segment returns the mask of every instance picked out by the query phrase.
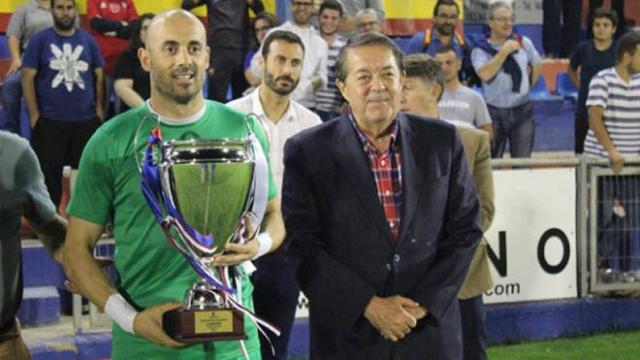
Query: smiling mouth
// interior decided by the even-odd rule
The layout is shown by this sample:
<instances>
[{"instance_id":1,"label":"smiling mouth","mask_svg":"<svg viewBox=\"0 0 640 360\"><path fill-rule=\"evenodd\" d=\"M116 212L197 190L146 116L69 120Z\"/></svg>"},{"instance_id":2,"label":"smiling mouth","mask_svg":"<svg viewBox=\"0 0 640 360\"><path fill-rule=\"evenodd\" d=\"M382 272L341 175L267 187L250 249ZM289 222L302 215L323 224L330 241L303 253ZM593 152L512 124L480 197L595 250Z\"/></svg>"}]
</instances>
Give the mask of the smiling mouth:
<instances>
[{"instance_id":1,"label":"smiling mouth","mask_svg":"<svg viewBox=\"0 0 640 360\"><path fill-rule=\"evenodd\" d=\"M178 80L179 83L183 83L190 82L194 79L195 75L194 73L186 73L182 74L176 74L172 75L173 78L177 80Z\"/></svg>"}]
</instances>

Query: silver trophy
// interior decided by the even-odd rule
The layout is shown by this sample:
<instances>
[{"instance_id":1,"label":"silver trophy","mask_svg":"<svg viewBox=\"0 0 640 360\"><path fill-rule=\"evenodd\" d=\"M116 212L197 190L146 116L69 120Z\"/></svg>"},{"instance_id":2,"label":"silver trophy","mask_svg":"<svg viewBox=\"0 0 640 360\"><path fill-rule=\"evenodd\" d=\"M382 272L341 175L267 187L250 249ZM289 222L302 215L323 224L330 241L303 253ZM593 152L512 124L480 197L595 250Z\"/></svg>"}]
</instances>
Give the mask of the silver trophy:
<instances>
[{"instance_id":1,"label":"silver trophy","mask_svg":"<svg viewBox=\"0 0 640 360\"><path fill-rule=\"evenodd\" d=\"M245 339L244 314L254 321L262 322L243 306L238 292L240 287L239 274L233 274L235 269L224 266L213 266L213 257L224 252L227 242L242 242L243 219L250 214L255 201L256 177L256 159L263 161L264 155L252 133L243 139L191 140L162 142L159 126L151 134L141 169L143 193L169 241L182 255L202 279L187 289L183 307L163 314L163 328L167 334L178 341L189 343L222 340Z\"/></svg>"}]
</instances>

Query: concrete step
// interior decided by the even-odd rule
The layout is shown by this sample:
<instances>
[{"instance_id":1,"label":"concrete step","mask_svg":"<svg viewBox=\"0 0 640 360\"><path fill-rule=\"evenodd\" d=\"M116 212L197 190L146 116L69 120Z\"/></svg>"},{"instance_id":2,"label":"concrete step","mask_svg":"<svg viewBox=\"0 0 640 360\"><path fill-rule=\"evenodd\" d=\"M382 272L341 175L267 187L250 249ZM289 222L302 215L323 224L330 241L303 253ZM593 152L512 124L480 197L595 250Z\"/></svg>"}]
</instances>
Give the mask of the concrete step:
<instances>
[{"instance_id":1,"label":"concrete step","mask_svg":"<svg viewBox=\"0 0 640 360\"><path fill-rule=\"evenodd\" d=\"M17 315L23 327L29 327L53 324L58 323L60 316L60 296L58 290L53 286L43 286L41 287L28 287L24 288L23 299Z\"/></svg>"},{"instance_id":2,"label":"concrete step","mask_svg":"<svg viewBox=\"0 0 640 360\"><path fill-rule=\"evenodd\" d=\"M93 360L102 359L109 359L111 350L111 336L110 329L102 329L102 331L87 333L80 333L76 334L73 325L73 318L70 316L62 316L59 322L54 325L31 328L23 328L22 335L30 351L33 360L70 360L89 359Z\"/></svg>"}]
</instances>

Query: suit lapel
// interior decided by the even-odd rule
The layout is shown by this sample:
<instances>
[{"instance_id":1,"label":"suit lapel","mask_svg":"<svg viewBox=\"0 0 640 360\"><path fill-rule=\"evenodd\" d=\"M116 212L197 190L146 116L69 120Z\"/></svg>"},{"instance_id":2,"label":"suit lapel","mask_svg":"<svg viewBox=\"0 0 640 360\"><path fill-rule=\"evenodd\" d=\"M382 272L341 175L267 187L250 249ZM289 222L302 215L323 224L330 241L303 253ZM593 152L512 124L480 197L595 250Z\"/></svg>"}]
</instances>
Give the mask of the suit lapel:
<instances>
[{"instance_id":1,"label":"suit lapel","mask_svg":"<svg viewBox=\"0 0 640 360\"><path fill-rule=\"evenodd\" d=\"M330 145L329 150L333 155L344 172L346 176L352 183L352 189L357 195L366 213L370 215L372 220L380 227L388 241L391 245L391 232L386 220L383 209L377 194L377 190L369 162L349 120L346 115L335 121L339 121L337 143Z\"/></svg>"},{"instance_id":2,"label":"suit lapel","mask_svg":"<svg viewBox=\"0 0 640 360\"><path fill-rule=\"evenodd\" d=\"M403 195L404 203L399 238L399 243L404 238L415 212L420 194L420 185L422 181L422 175L419 170L416 155L421 147L420 141L414 133L410 131L409 119L402 113L398 115L401 152L403 188Z\"/></svg>"}]
</instances>

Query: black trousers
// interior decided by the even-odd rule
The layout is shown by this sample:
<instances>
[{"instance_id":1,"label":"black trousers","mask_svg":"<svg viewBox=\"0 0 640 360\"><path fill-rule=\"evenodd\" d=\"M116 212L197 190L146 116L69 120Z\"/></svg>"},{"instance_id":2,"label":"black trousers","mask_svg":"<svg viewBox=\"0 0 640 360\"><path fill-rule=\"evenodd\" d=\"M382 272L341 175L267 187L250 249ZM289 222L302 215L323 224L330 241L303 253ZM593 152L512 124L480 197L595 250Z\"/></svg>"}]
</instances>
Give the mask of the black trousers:
<instances>
[{"instance_id":1,"label":"black trousers","mask_svg":"<svg viewBox=\"0 0 640 360\"><path fill-rule=\"evenodd\" d=\"M77 170L82 152L89 139L101 123L98 118L84 121L63 121L47 119L41 117L37 122L32 132L31 145L38 158L44 176L47 189L54 204L58 207L60 203L62 192L62 186L63 166L68 165Z\"/></svg>"},{"instance_id":2,"label":"black trousers","mask_svg":"<svg viewBox=\"0 0 640 360\"><path fill-rule=\"evenodd\" d=\"M290 336L295 316L298 298L299 290L295 277L295 270L293 265L285 256L282 249L274 253L266 255L254 262L258 270L252 276L252 282L254 286L253 298L255 313L278 327L282 334L278 337L269 333L270 340L275 349L275 357L271 352L271 348L268 342L264 337L260 336L262 359L267 360L271 359L286 360Z\"/></svg>"},{"instance_id":3,"label":"black trousers","mask_svg":"<svg viewBox=\"0 0 640 360\"><path fill-rule=\"evenodd\" d=\"M543 0L543 47L546 55L564 58L569 57L575 47L581 24L582 5L582 1L574 0Z\"/></svg>"},{"instance_id":4,"label":"black trousers","mask_svg":"<svg viewBox=\"0 0 640 360\"><path fill-rule=\"evenodd\" d=\"M462 324L464 360L487 360L486 350L485 316L483 304L482 295L463 300L459 300L459 304Z\"/></svg>"},{"instance_id":5,"label":"black trousers","mask_svg":"<svg viewBox=\"0 0 640 360\"><path fill-rule=\"evenodd\" d=\"M231 85L233 99L242 97L242 94L249 86L245 78L243 66L246 50L230 48L211 47L211 69L213 69L213 75L209 76L208 93L208 98L223 103L227 103L227 93L229 85Z\"/></svg>"}]
</instances>

